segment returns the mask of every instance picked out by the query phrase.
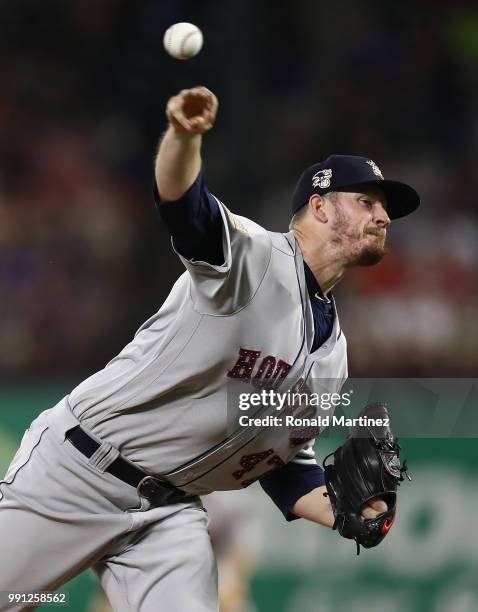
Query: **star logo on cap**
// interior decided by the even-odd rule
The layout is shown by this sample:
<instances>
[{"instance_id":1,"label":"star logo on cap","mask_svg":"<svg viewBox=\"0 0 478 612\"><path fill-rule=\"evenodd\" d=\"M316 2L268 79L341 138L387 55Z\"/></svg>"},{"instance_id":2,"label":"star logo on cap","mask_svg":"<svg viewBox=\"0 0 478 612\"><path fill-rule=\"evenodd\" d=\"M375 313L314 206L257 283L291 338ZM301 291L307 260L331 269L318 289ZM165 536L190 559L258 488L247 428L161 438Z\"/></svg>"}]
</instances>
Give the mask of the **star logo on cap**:
<instances>
[{"instance_id":1,"label":"star logo on cap","mask_svg":"<svg viewBox=\"0 0 478 612\"><path fill-rule=\"evenodd\" d=\"M372 168L374 174L378 176L382 179L384 179L384 177L379 167L371 160L367 160L366 163L370 165Z\"/></svg>"}]
</instances>

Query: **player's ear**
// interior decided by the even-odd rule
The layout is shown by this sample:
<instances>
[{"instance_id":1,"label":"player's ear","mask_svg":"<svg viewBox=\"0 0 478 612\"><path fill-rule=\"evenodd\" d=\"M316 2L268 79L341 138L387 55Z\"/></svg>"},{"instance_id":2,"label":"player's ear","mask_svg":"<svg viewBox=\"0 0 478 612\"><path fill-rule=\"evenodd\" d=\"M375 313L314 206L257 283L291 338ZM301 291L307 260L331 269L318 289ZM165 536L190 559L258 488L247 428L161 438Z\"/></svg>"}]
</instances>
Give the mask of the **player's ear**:
<instances>
[{"instance_id":1,"label":"player's ear","mask_svg":"<svg viewBox=\"0 0 478 612\"><path fill-rule=\"evenodd\" d=\"M322 223L328 223L328 217L325 208L325 199L321 195L317 194L313 194L309 200L308 206L314 218L318 221Z\"/></svg>"}]
</instances>

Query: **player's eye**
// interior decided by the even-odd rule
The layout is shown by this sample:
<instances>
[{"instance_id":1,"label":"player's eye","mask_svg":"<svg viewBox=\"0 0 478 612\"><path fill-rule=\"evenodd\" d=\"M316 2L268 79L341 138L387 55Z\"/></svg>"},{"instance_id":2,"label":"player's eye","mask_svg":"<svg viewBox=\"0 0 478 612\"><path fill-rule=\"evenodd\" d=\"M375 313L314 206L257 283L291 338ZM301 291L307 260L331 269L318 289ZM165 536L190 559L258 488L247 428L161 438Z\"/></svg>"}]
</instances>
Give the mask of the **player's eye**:
<instances>
[{"instance_id":1,"label":"player's eye","mask_svg":"<svg viewBox=\"0 0 478 612\"><path fill-rule=\"evenodd\" d=\"M372 206L372 201L370 199L366 198L362 198L361 201L363 203L369 208L373 207Z\"/></svg>"}]
</instances>

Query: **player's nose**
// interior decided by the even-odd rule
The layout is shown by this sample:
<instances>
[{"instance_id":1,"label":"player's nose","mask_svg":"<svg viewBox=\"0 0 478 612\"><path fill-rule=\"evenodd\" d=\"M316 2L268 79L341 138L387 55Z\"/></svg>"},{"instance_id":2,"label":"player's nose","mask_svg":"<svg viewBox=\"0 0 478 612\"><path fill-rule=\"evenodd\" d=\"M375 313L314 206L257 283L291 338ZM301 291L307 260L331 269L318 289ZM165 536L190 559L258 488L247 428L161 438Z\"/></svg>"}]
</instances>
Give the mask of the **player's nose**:
<instances>
[{"instance_id":1,"label":"player's nose","mask_svg":"<svg viewBox=\"0 0 478 612\"><path fill-rule=\"evenodd\" d=\"M386 229L390 225L391 221L386 211L383 206L378 202L374 207L373 219L376 225L382 228Z\"/></svg>"}]
</instances>

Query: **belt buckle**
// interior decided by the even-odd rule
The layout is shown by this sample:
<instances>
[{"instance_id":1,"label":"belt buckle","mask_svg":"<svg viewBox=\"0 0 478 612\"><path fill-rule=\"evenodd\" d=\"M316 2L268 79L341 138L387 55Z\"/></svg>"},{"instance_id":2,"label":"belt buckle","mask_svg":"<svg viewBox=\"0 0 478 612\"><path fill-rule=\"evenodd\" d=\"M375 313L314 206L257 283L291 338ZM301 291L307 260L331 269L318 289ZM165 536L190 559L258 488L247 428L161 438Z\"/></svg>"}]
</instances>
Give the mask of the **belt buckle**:
<instances>
[{"instance_id":1,"label":"belt buckle","mask_svg":"<svg viewBox=\"0 0 478 612\"><path fill-rule=\"evenodd\" d=\"M156 504L162 505L168 503L173 496L174 496L175 490L169 483L163 481L157 477L149 475L147 475L137 484L137 491L140 496Z\"/></svg>"}]
</instances>

